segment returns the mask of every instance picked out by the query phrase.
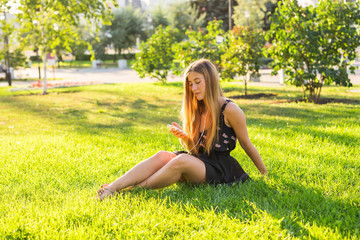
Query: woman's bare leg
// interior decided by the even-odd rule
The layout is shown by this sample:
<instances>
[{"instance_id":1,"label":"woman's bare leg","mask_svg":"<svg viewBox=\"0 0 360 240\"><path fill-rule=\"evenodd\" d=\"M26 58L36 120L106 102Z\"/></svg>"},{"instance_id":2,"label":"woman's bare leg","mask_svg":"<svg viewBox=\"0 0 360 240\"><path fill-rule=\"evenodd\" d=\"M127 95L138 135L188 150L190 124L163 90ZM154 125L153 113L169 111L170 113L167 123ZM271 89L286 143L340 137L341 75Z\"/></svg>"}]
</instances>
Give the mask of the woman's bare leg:
<instances>
[{"instance_id":1,"label":"woman's bare leg","mask_svg":"<svg viewBox=\"0 0 360 240\"><path fill-rule=\"evenodd\" d=\"M206 181L206 171L205 164L200 160L192 156L185 154L176 155L169 152L159 152L152 157L140 163L135 166L121 177L109 185L105 188L98 191L98 198L101 200L112 194L116 191L129 187L141 187L154 189L168 186L180 181L186 180L192 183L202 183Z\"/></svg>"},{"instance_id":2,"label":"woman's bare leg","mask_svg":"<svg viewBox=\"0 0 360 240\"><path fill-rule=\"evenodd\" d=\"M176 154L170 152L160 151L151 157L143 161L136 165L122 176L106 187L114 191L118 191L125 188L136 185L142 182L147 179L163 167L173 158L177 156Z\"/></svg>"},{"instance_id":3,"label":"woman's bare leg","mask_svg":"<svg viewBox=\"0 0 360 240\"><path fill-rule=\"evenodd\" d=\"M137 186L154 189L165 187L173 184L179 181L183 176L188 182L195 183L202 183L206 181L206 171L205 164L200 160L192 156L185 154L181 154L174 158L170 161L164 166Z\"/></svg>"}]
</instances>

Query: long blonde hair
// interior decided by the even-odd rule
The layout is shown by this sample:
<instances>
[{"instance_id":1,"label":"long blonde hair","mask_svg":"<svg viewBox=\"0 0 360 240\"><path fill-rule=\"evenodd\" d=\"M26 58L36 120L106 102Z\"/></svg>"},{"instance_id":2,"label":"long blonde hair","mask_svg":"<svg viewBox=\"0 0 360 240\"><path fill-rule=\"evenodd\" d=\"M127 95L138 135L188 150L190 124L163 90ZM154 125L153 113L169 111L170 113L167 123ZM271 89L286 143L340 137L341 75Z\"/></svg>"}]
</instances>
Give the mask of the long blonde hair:
<instances>
[{"instance_id":1,"label":"long blonde hair","mask_svg":"<svg viewBox=\"0 0 360 240\"><path fill-rule=\"evenodd\" d=\"M224 96L219 83L219 75L215 66L207 59L201 59L190 64L186 70L184 76L184 93L182 111L183 128L188 133L192 143L183 143L189 152L190 151L195 154L198 154L199 148L199 144L193 148L192 146L197 143L200 137L200 131L205 130L200 127L201 121L201 115L208 109L208 119L210 119L210 125L207 131L205 143L205 152L209 154L214 145L218 140L218 135L219 119L221 107L219 104L219 98ZM189 84L188 76L190 72L196 72L202 74L205 80L205 86L206 90L204 99L200 101L196 99L196 97L193 93Z\"/></svg>"}]
</instances>

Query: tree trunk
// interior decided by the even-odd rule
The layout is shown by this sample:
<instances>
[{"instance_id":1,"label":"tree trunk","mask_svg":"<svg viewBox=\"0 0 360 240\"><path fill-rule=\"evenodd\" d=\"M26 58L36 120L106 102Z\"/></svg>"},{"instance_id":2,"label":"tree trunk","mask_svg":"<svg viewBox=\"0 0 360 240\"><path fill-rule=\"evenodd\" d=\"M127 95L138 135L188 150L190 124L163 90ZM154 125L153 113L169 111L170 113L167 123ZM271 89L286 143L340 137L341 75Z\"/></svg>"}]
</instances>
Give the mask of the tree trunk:
<instances>
[{"instance_id":1,"label":"tree trunk","mask_svg":"<svg viewBox=\"0 0 360 240\"><path fill-rule=\"evenodd\" d=\"M250 79L250 75L249 68L247 65L247 72L245 80L245 96L247 96L247 83L248 83Z\"/></svg>"},{"instance_id":2,"label":"tree trunk","mask_svg":"<svg viewBox=\"0 0 360 240\"><path fill-rule=\"evenodd\" d=\"M41 94L46 95L47 93L47 80L46 67L47 59L47 55L46 51L44 51L43 62L44 75L43 84L43 93Z\"/></svg>"},{"instance_id":3,"label":"tree trunk","mask_svg":"<svg viewBox=\"0 0 360 240\"><path fill-rule=\"evenodd\" d=\"M245 96L247 96L247 80L245 80Z\"/></svg>"},{"instance_id":4,"label":"tree trunk","mask_svg":"<svg viewBox=\"0 0 360 240\"><path fill-rule=\"evenodd\" d=\"M315 88L312 86L310 86L309 91L309 100L312 102L316 102L316 97L314 93L315 92Z\"/></svg>"},{"instance_id":5,"label":"tree trunk","mask_svg":"<svg viewBox=\"0 0 360 240\"><path fill-rule=\"evenodd\" d=\"M167 77L168 71L167 70L163 70L162 79L162 83L166 83L167 81Z\"/></svg>"},{"instance_id":6,"label":"tree trunk","mask_svg":"<svg viewBox=\"0 0 360 240\"><path fill-rule=\"evenodd\" d=\"M320 95L324 81L324 76L325 75L321 74L320 82L321 80L320 85L318 92L316 102L319 102L320 98Z\"/></svg>"},{"instance_id":7,"label":"tree trunk","mask_svg":"<svg viewBox=\"0 0 360 240\"><path fill-rule=\"evenodd\" d=\"M11 73L9 69L7 69L5 73L5 78L8 83L8 86L12 86L12 84Z\"/></svg>"},{"instance_id":8,"label":"tree trunk","mask_svg":"<svg viewBox=\"0 0 360 240\"><path fill-rule=\"evenodd\" d=\"M306 87L305 89L304 85L302 81L301 86L303 93L303 99L305 102L306 98Z\"/></svg>"},{"instance_id":9,"label":"tree trunk","mask_svg":"<svg viewBox=\"0 0 360 240\"><path fill-rule=\"evenodd\" d=\"M7 33L4 38L6 47L6 67L5 78L8 82L8 85L11 86L12 86L11 76L10 69L10 64L9 47L9 41ZM4 13L5 24L7 24L7 18L5 10Z\"/></svg>"},{"instance_id":10,"label":"tree trunk","mask_svg":"<svg viewBox=\"0 0 360 240\"><path fill-rule=\"evenodd\" d=\"M116 61L118 49L116 48L115 47L115 52L113 58L113 63L117 62Z\"/></svg>"},{"instance_id":11,"label":"tree trunk","mask_svg":"<svg viewBox=\"0 0 360 240\"><path fill-rule=\"evenodd\" d=\"M316 96L316 103L319 103L321 90L322 89L322 85L320 83L320 86L318 90L318 92Z\"/></svg>"}]
</instances>

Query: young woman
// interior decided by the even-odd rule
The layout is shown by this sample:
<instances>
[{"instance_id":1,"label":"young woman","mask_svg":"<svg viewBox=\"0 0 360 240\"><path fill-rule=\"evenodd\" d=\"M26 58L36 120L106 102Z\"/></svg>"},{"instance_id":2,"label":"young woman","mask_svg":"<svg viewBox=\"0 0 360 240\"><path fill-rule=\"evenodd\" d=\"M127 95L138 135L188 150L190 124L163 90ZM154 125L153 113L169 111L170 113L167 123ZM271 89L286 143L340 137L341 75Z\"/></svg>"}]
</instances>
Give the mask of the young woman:
<instances>
[{"instance_id":1,"label":"young woman","mask_svg":"<svg viewBox=\"0 0 360 240\"><path fill-rule=\"evenodd\" d=\"M249 177L236 160L229 154L235 147L237 138L240 144L262 175L268 174L266 168L258 152L249 139L247 131L245 116L241 109L234 103L224 97L219 84L218 72L215 67L209 60L202 59L190 64L185 73L183 106L182 108L183 132L176 129L175 127L182 129L178 123L172 123L174 127L169 130L174 136L178 137L187 150L182 152L172 152L160 151L153 156L139 163L111 184L103 185L98 192L98 198L101 200L126 188L139 187L155 189L165 187L180 181L187 181L191 183L228 184L246 181Z\"/></svg>"}]
</instances>

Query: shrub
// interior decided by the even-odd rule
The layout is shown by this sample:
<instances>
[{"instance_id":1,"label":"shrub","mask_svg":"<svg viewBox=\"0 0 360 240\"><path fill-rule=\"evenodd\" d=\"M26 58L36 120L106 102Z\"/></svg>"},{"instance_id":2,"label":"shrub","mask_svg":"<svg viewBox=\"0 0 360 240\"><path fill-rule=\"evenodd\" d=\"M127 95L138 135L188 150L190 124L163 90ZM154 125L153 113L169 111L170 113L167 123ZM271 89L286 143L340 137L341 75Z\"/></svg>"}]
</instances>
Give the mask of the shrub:
<instances>
[{"instance_id":1,"label":"shrub","mask_svg":"<svg viewBox=\"0 0 360 240\"><path fill-rule=\"evenodd\" d=\"M223 44L224 48L224 53L221 57L222 77L226 79L233 79L235 75L243 75L247 74L247 77L244 82L245 84L245 95L247 95L247 82L250 80L248 76L259 76L259 69L262 63L263 55L263 49L265 42L264 36L261 31L257 30L250 29L246 27L234 27L234 30L230 31L226 36L226 40Z\"/></svg>"},{"instance_id":2,"label":"shrub","mask_svg":"<svg viewBox=\"0 0 360 240\"><path fill-rule=\"evenodd\" d=\"M136 54L136 61L132 66L138 73L141 78L148 76L153 77L164 83L167 81L167 76L172 64L174 57L173 46L176 42L175 37L177 33L177 30L172 28L169 26L165 28L160 25L155 32L147 41L140 44L140 52Z\"/></svg>"},{"instance_id":3,"label":"shrub","mask_svg":"<svg viewBox=\"0 0 360 240\"><path fill-rule=\"evenodd\" d=\"M279 9L272 19L271 29L267 35L267 39L274 39L273 44L268 51L269 55L274 59L272 66L274 67L274 73L281 69L285 69L286 78L285 80L291 84L302 88L304 99L307 99L306 93L309 92L309 100L315 102L319 101L322 86L325 84L330 84L334 82L339 85L348 86L352 85L348 76L347 69L352 60L356 58L356 49L360 44L360 34L356 27L360 25L360 14L359 3L334 3L330 0L320 1L317 6L300 7L296 1L287 0L283 2L279 2ZM354 73L354 68L350 67L351 72Z\"/></svg>"},{"instance_id":4,"label":"shrub","mask_svg":"<svg viewBox=\"0 0 360 240\"><path fill-rule=\"evenodd\" d=\"M192 62L199 59L204 58L208 59L213 62L217 66L219 66L221 61L221 56L223 52L221 46L221 41L218 40L223 37L224 33L222 26L222 21L213 20L213 21L208 23L207 28L207 33L205 33L200 29L197 31L191 29L187 30L186 34L188 37L188 41L184 41L178 44L175 48L175 60L178 66L174 67L174 73L179 75L183 69L184 69Z\"/></svg>"}]
</instances>

